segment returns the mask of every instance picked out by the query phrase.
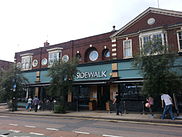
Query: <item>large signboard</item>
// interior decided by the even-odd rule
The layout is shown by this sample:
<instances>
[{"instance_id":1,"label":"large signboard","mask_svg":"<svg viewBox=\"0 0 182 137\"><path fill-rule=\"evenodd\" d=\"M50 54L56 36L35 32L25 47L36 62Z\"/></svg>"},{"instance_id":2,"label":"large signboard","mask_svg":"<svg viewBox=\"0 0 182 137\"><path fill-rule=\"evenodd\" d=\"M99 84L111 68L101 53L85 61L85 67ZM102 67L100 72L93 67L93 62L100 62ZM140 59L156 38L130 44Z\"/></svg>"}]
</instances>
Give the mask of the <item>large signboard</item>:
<instances>
[{"instance_id":1,"label":"large signboard","mask_svg":"<svg viewBox=\"0 0 182 137\"><path fill-rule=\"evenodd\" d=\"M105 64L101 65L97 65L89 66L78 67L78 71L75 78L75 81L81 81L96 80L109 80L110 78L110 74L112 71L111 64Z\"/></svg>"},{"instance_id":2,"label":"large signboard","mask_svg":"<svg viewBox=\"0 0 182 137\"><path fill-rule=\"evenodd\" d=\"M79 79L84 79L97 78L107 78L107 71L103 71L105 70L101 71L91 72L79 72L76 74L76 78Z\"/></svg>"}]
</instances>

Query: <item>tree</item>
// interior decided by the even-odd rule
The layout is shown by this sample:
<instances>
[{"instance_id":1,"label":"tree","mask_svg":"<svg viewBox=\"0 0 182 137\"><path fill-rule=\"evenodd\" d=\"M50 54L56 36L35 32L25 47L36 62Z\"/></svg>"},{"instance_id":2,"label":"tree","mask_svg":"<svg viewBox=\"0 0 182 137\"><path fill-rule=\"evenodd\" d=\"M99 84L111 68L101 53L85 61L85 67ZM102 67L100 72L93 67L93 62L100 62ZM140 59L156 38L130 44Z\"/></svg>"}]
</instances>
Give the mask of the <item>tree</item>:
<instances>
[{"instance_id":1,"label":"tree","mask_svg":"<svg viewBox=\"0 0 182 137\"><path fill-rule=\"evenodd\" d=\"M147 43L142 47L144 47L141 51L140 55L136 56L134 59L134 66L140 69L140 71L143 76L144 81L143 84L142 93L145 95L149 95L155 97L159 97L161 93L166 93L170 94L175 93L179 93L182 89L181 85L181 81L179 76L177 76L176 72L171 70L174 64L174 62L176 57L174 53L169 53L166 45L162 45L161 43L162 43L160 39L152 39Z\"/></svg>"},{"instance_id":2,"label":"tree","mask_svg":"<svg viewBox=\"0 0 182 137\"><path fill-rule=\"evenodd\" d=\"M14 66L16 65L12 65L8 70L1 70L0 87L0 93L1 91L0 97L0 101L3 102L7 102L11 100L15 100L16 102L17 98L21 98L23 97L25 93L24 89L25 85L29 82L28 81L21 73L20 69L16 67Z\"/></svg>"},{"instance_id":3,"label":"tree","mask_svg":"<svg viewBox=\"0 0 182 137\"><path fill-rule=\"evenodd\" d=\"M59 61L55 61L52 66L49 70L49 74L48 74L51 78L49 89L49 95L56 98L56 101L58 101L60 108L61 106L61 110L63 113L66 109L66 98L68 94L68 90L69 92L71 89L73 80L75 75L76 75L77 69L77 60L75 59L72 60L67 62Z\"/></svg>"}]
</instances>

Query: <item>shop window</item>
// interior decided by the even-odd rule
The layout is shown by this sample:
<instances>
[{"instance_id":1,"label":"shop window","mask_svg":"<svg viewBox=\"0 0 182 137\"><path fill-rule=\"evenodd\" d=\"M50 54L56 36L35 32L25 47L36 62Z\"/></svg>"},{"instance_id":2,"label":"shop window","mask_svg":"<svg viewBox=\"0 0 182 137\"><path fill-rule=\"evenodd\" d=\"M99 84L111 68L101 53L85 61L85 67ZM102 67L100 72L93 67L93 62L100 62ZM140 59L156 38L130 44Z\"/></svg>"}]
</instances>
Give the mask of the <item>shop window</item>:
<instances>
[{"instance_id":1,"label":"shop window","mask_svg":"<svg viewBox=\"0 0 182 137\"><path fill-rule=\"evenodd\" d=\"M32 69L32 56L22 56L21 61L21 70L28 70Z\"/></svg>"},{"instance_id":2,"label":"shop window","mask_svg":"<svg viewBox=\"0 0 182 137\"><path fill-rule=\"evenodd\" d=\"M142 87L142 83L122 83L120 86L121 90L120 88L121 92L121 93L123 97L123 98L128 99L135 99L140 96L140 94Z\"/></svg>"},{"instance_id":3,"label":"shop window","mask_svg":"<svg viewBox=\"0 0 182 137\"><path fill-rule=\"evenodd\" d=\"M132 56L132 40L131 39L129 40L124 40L123 43L123 58L131 58Z\"/></svg>"},{"instance_id":4,"label":"shop window","mask_svg":"<svg viewBox=\"0 0 182 137\"><path fill-rule=\"evenodd\" d=\"M178 43L179 52L182 52L182 31L181 31L177 33Z\"/></svg>"}]
</instances>

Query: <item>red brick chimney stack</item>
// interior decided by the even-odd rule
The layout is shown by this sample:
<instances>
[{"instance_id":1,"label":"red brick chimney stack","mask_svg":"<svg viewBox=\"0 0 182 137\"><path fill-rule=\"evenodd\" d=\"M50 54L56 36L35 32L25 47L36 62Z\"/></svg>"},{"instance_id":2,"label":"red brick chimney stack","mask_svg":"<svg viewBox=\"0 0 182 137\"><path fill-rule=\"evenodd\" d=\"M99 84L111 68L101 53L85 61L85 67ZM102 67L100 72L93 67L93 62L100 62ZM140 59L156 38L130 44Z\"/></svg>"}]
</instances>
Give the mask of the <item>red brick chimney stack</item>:
<instances>
[{"instance_id":1,"label":"red brick chimney stack","mask_svg":"<svg viewBox=\"0 0 182 137\"><path fill-rule=\"evenodd\" d=\"M49 45L48 41L47 40L45 43L44 41L44 47L50 46Z\"/></svg>"}]
</instances>

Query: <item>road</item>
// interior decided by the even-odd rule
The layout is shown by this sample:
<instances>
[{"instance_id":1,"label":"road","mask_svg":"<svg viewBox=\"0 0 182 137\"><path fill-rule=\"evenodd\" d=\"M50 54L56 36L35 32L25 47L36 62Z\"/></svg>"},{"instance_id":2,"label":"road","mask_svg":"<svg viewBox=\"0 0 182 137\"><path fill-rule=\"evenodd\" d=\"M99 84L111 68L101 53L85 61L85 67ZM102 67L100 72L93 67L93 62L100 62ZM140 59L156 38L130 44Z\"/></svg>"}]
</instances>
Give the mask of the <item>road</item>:
<instances>
[{"instance_id":1,"label":"road","mask_svg":"<svg viewBox=\"0 0 182 137\"><path fill-rule=\"evenodd\" d=\"M71 119L66 117L58 117L27 115L19 115L1 114L0 119L0 137L182 137L182 125L176 124L165 124L140 122L124 121L116 122L118 121L110 121L93 119L79 118L75 118Z\"/></svg>"}]
</instances>

